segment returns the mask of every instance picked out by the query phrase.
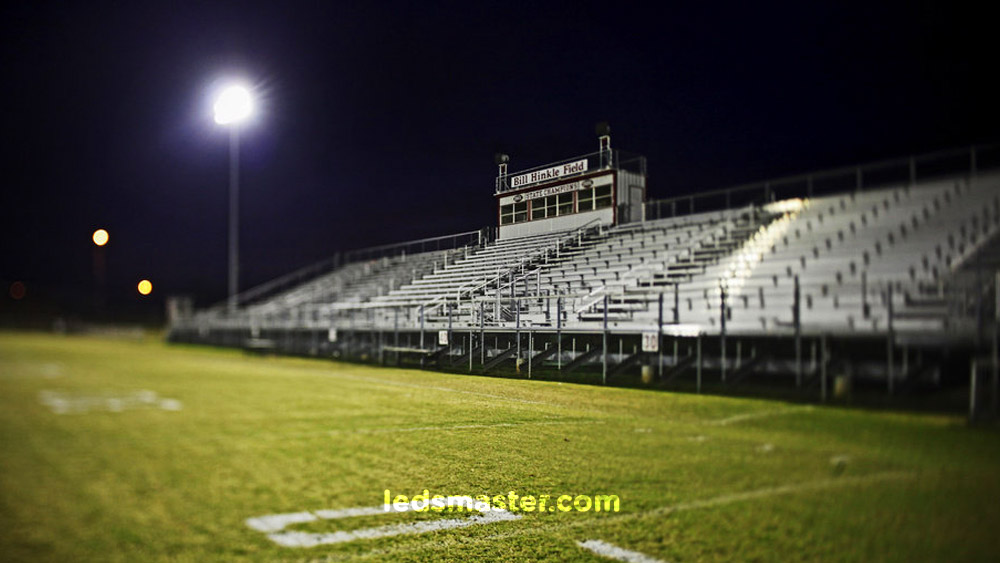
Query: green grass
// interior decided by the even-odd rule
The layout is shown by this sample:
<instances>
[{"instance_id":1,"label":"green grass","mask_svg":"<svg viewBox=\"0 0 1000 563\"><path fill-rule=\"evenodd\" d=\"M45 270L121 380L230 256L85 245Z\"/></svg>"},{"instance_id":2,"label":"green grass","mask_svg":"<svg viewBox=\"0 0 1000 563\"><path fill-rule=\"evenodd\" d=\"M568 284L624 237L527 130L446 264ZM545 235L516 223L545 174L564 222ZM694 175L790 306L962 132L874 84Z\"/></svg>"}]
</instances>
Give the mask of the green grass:
<instances>
[{"instance_id":1,"label":"green grass","mask_svg":"<svg viewBox=\"0 0 1000 563\"><path fill-rule=\"evenodd\" d=\"M529 560L597 560L575 542L598 539L668 561L911 560L992 560L1000 549L1000 436L992 429L968 428L961 418L800 406L780 402L387 369L302 359L245 357L238 352L82 337L0 333L0 560L350 560L383 561L466 560L471 557ZM385 489L413 496L425 489L442 494L618 494L621 513L531 513L516 521L308 548L284 548L243 524L247 518L269 514L380 505ZM56 415L38 401L42 390L80 396L124 395L142 389L183 402L181 412L148 409ZM393 514L293 525L289 530L328 532L453 517L447 514ZM848 456L840 471L830 460L835 456ZM732 418L755 413L775 413L755 418Z\"/></svg>"}]
</instances>

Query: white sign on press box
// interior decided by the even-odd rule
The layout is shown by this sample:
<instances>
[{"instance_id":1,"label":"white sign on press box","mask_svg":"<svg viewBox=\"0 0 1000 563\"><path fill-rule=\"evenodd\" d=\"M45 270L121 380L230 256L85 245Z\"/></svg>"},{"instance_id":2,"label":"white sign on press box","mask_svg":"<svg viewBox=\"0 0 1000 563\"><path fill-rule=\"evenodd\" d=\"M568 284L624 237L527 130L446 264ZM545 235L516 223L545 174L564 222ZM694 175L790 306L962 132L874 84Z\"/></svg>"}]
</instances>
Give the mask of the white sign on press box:
<instances>
[{"instance_id":1,"label":"white sign on press box","mask_svg":"<svg viewBox=\"0 0 1000 563\"><path fill-rule=\"evenodd\" d=\"M659 344L659 337L658 333L652 332L644 332L642 335L642 352L658 352Z\"/></svg>"},{"instance_id":2,"label":"white sign on press box","mask_svg":"<svg viewBox=\"0 0 1000 563\"><path fill-rule=\"evenodd\" d=\"M446 346L449 344L448 339L448 330L440 330L438 333L438 344L442 346Z\"/></svg>"}]
</instances>

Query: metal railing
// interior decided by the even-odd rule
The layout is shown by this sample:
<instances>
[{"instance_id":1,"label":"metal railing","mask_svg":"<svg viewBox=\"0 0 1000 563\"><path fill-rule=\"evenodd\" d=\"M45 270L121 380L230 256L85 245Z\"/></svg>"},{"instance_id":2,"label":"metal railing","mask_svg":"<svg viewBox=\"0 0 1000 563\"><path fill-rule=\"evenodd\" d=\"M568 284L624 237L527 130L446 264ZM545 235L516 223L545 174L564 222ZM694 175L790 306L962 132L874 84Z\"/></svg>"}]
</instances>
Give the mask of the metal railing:
<instances>
[{"instance_id":1,"label":"metal railing","mask_svg":"<svg viewBox=\"0 0 1000 563\"><path fill-rule=\"evenodd\" d=\"M795 196L808 196L847 191L859 191L888 185L911 184L917 181L961 174L974 176L981 171L1000 168L1000 145L983 145L924 154L786 177L655 201L647 202L645 220L650 220L711 210L728 209ZM349 251L301 269L241 293L239 297L242 303L258 300L349 263L385 257L467 246L480 246L489 240L490 228L457 234ZM478 279L443 298L424 304L425 311L446 302L456 305L463 301L481 299L493 301L493 297L476 297L481 290L492 285L501 286L506 277L515 282L514 278L524 274L525 265L562 246L561 241L536 254L524 258L517 264L494 276ZM633 168L645 174L645 158L617 151L603 151L563 161L570 162L583 158L596 159L598 165L623 169ZM594 306L594 295L566 295L567 304ZM571 239L592 224L588 223L565 237ZM204 312L215 313L225 309L224 302ZM543 169L553 164L527 170Z\"/></svg>"},{"instance_id":2,"label":"metal railing","mask_svg":"<svg viewBox=\"0 0 1000 563\"><path fill-rule=\"evenodd\" d=\"M793 197L805 197L849 191L856 191L903 184L912 185L919 181L966 173L973 177L980 171L1000 168L1000 145L990 144L934 152L777 178L720 189L696 192L686 195L650 201L645 204L645 221L742 206L749 204L760 204Z\"/></svg>"},{"instance_id":3,"label":"metal railing","mask_svg":"<svg viewBox=\"0 0 1000 563\"><path fill-rule=\"evenodd\" d=\"M441 250L448 250L468 246L481 246L489 241L489 229L484 228L473 231L468 231L451 235L433 237L348 251L343 253L343 263L346 264L359 261Z\"/></svg>"},{"instance_id":4,"label":"metal railing","mask_svg":"<svg viewBox=\"0 0 1000 563\"><path fill-rule=\"evenodd\" d=\"M477 280L463 286L457 290L454 296L454 302L456 306L465 298L470 298L480 290L495 285L499 288L505 276L513 281L515 275L519 273L523 275L525 266L538 260L545 259L553 253L557 253L564 246L575 239L579 242L585 234L594 229L600 230L602 226L599 219L594 219L561 237L554 242L523 257L515 264L494 276L484 279ZM423 310L433 309L449 301L450 295L442 295L422 305Z\"/></svg>"},{"instance_id":5,"label":"metal railing","mask_svg":"<svg viewBox=\"0 0 1000 563\"><path fill-rule=\"evenodd\" d=\"M300 284L306 280L324 275L349 264L367 260L373 260L441 250L451 250L469 246L481 246L489 240L489 229L481 229L446 235L359 249L338 253L317 263L311 264L280 277L243 291L236 296L237 302L242 305L253 302ZM209 311L222 311L228 306L228 299L208 308Z\"/></svg>"}]
</instances>

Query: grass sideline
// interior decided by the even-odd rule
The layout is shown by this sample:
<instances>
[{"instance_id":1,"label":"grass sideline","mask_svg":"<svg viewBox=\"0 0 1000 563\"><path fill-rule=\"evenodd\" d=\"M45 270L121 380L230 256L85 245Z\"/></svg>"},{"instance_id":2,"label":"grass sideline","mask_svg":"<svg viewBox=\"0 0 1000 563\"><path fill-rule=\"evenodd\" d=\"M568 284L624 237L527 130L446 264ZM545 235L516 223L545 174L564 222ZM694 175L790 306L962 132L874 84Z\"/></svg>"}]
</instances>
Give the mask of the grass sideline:
<instances>
[{"instance_id":1,"label":"grass sideline","mask_svg":"<svg viewBox=\"0 0 1000 563\"><path fill-rule=\"evenodd\" d=\"M1000 436L994 429L970 428L958 417L877 412L793 405L771 400L705 396L380 368L306 359L249 357L233 351L94 337L0 332L0 558L7 560L247 560L465 560L469 558L600 561L576 542L599 540L667 561L794 560L989 560L1000 550ZM425 489L446 494L618 494L621 513L533 513L515 521L308 548L283 548L244 524L247 518L270 514L381 505L385 488L413 496ZM38 401L43 390L79 397L127 394L143 389L182 402L182 411L143 409L58 415ZM452 516L408 512L289 525L288 530L326 533Z\"/></svg>"}]
</instances>

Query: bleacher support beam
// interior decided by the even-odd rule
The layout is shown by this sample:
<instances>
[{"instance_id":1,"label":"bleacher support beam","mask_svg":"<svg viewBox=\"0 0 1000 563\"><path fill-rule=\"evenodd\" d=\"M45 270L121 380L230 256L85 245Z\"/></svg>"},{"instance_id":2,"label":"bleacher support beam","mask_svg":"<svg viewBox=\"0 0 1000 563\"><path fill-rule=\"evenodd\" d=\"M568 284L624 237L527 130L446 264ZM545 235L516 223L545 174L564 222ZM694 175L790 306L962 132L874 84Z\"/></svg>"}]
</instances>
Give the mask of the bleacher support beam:
<instances>
[{"instance_id":1,"label":"bleacher support beam","mask_svg":"<svg viewBox=\"0 0 1000 563\"><path fill-rule=\"evenodd\" d=\"M638 351L624 359L613 368L610 374L611 376L617 375L623 372L628 368L637 363L645 357L647 353L642 351Z\"/></svg>"},{"instance_id":2,"label":"bleacher support beam","mask_svg":"<svg viewBox=\"0 0 1000 563\"><path fill-rule=\"evenodd\" d=\"M582 353L568 363L563 366L562 371L565 373L570 373L593 359L598 355L602 353L602 349L600 348L594 347Z\"/></svg>"},{"instance_id":3,"label":"bleacher support beam","mask_svg":"<svg viewBox=\"0 0 1000 563\"><path fill-rule=\"evenodd\" d=\"M482 365L482 370L485 372L493 368L502 362L514 355L517 350L516 344L500 352L495 356Z\"/></svg>"}]
</instances>

